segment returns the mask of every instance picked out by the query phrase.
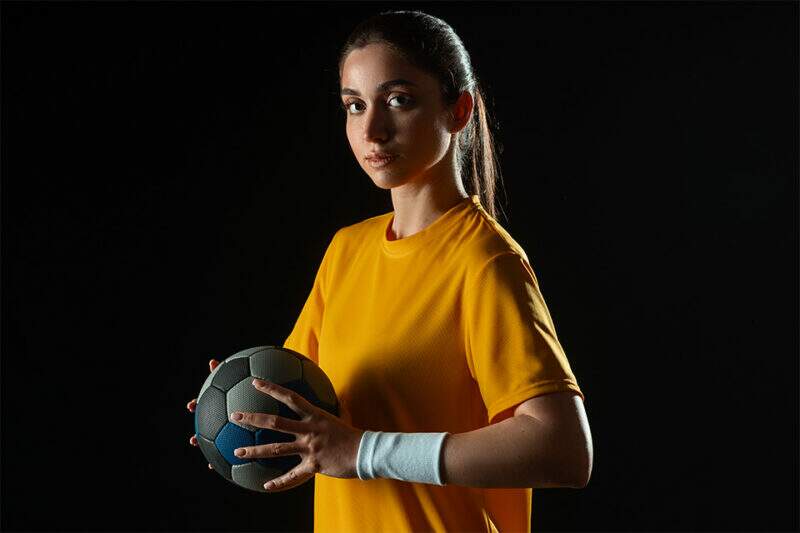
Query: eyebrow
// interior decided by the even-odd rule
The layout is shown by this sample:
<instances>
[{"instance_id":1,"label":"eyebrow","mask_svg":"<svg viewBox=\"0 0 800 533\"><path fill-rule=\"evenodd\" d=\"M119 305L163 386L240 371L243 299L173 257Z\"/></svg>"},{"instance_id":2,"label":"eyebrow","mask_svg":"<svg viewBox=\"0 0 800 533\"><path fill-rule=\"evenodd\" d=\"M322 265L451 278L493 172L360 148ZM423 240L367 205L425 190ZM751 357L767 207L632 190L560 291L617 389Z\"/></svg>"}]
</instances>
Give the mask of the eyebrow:
<instances>
[{"instance_id":1,"label":"eyebrow","mask_svg":"<svg viewBox=\"0 0 800 533\"><path fill-rule=\"evenodd\" d=\"M417 87L417 84L405 79L396 79L384 82L380 84L376 87L376 92L383 92L392 87L399 86L410 86ZM359 92L353 89L345 87L341 89L341 95L351 95L360 96Z\"/></svg>"}]
</instances>

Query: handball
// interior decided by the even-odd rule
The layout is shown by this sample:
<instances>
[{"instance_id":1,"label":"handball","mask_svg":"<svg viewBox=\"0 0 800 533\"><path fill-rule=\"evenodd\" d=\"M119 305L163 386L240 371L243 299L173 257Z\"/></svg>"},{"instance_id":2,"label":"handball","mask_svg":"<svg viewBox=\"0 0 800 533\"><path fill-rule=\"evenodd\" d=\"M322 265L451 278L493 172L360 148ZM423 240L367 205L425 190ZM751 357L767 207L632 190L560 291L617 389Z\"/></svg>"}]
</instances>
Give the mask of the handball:
<instances>
[{"instance_id":1,"label":"handball","mask_svg":"<svg viewBox=\"0 0 800 533\"><path fill-rule=\"evenodd\" d=\"M199 392L194 417L196 438L201 451L214 470L231 483L253 491L266 492L263 486L266 482L287 473L302 461L299 454L269 458L244 459L234 456L234 450L240 447L295 441L295 435L275 430L255 427L230 420L230 414L235 411L265 413L300 421L300 416L283 403L254 387L253 378L263 379L294 391L316 406L339 417L339 403L333 386L326 374L308 357L287 348L272 346L259 346L240 351L221 362L208 376Z\"/></svg>"}]
</instances>

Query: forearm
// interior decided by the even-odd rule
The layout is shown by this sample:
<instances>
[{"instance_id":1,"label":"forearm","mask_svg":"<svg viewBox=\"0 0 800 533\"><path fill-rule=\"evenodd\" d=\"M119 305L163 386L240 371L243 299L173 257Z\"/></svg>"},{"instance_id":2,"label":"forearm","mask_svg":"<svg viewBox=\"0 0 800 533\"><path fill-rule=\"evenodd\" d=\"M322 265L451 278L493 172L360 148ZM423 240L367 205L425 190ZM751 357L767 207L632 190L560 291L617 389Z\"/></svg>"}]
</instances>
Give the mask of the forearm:
<instances>
[{"instance_id":1,"label":"forearm","mask_svg":"<svg viewBox=\"0 0 800 533\"><path fill-rule=\"evenodd\" d=\"M581 470L575 463L579 454L544 423L530 416L519 415L470 432L448 435L443 444L441 463L441 476L445 485L454 485L485 488L513 488L581 487L585 485L578 474Z\"/></svg>"}]
</instances>

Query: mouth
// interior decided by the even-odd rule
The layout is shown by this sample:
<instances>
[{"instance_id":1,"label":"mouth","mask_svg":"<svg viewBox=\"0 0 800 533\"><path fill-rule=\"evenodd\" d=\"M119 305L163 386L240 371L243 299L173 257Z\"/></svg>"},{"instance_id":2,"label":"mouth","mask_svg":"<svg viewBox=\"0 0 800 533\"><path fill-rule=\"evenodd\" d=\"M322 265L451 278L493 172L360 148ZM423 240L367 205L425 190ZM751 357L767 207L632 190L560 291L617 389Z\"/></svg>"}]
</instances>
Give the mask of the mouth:
<instances>
[{"instance_id":1,"label":"mouth","mask_svg":"<svg viewBox=\"0 0 800 533\"><path fill-rule=\"evenodd\" d=\"M376 156L378 155L368 156L366 159L372 168L382 168L388 166L399 157L395 154L384 154L386 155Z\"/></svg>"}]
</instances>

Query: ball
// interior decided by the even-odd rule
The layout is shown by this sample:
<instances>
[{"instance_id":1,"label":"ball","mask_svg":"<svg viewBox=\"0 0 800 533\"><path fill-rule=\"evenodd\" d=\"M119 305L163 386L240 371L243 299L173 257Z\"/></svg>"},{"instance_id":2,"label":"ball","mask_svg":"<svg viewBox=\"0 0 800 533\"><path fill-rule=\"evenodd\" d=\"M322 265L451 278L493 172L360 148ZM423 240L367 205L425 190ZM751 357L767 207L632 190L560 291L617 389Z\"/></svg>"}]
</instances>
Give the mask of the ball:
<instances>
[{"instance_id":1,"label":"ball","mask_svg":"<svg viewBox=\"0 0 800 533\"><path fill-rule=\"evenodd\" d=\"M294 434L249 425L231 420L230 415L233 411L265 413L300 421L300 416L282 402L255 388L252 382L254 378L265 379L298 393L314 405L339 417L339 403L333 386L326 374L309 358L288 348L272 346L259 346L240 351L222 361L209 375L200 389L194 416L196 437L201 451L216 472L235 485L254 491L266 492L263 486L266 482L287 473L301 462L300 454L265 458L245 459L236 457L233 452L240 447L295 441Z\"/></svg>"}]
</instances>

